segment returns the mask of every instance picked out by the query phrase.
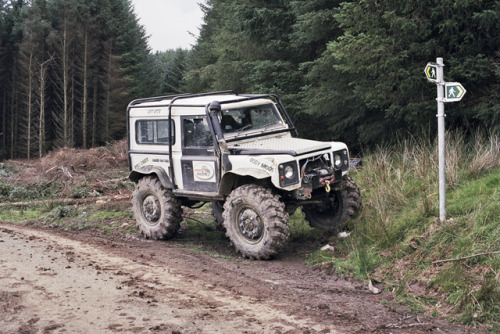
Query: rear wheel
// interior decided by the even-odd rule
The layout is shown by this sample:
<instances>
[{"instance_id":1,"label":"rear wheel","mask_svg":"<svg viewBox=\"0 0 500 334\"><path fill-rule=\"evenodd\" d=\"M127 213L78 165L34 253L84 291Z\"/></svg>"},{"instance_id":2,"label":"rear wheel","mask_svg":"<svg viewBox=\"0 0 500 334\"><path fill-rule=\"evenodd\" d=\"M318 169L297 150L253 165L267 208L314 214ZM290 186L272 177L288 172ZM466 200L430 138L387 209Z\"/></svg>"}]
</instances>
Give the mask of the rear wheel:
<instances>
[{"instance_id":1,"label":"rear wheel","mask_svg":"<svg viewBox=\"0 0 500 334\"><path fill-rule=\"evenodd\" d=\"M174 236L178 232L182 218L182 209L179 200L172 194L171 190L164 188L159 180L155 177L148 176L139 180L134 190L132 200L134 217L136 221L136 224L142 235L150 239L168 239Z\"/></svg>"},{"instance_id":2,"label":"rear wheel","mask_svg":"<svg viewBox=\"0 0 500 334\"><path fill-rule=\"evenodd\" d=\"M302 208L306 219L310 224L313 227L328 231L333 231L344 227L350 219L356 218L360 213L362 209L362 200L359 188L350 176L344 176L342 189L337 191L332 191L328 197L320 204L306 205Z\"/></svg>"},{"instance_id":3,"label":"rear wheel","mask_svg":"<svg viewBox=\"0 0 500 334\"><path fill-rule=\"evenodd\" d=\"M234 190L228 197L224 205L223 218L223 224L226 229L226 234L229 238L236 249L240 253L245 257L253 259L268 259L279 253L286 245L289 235L289 230L288 215L285 210L285 206L280 200L278 195L273 194L270 189L252 184L244 185Z\"/></svg>"}]
</instances>

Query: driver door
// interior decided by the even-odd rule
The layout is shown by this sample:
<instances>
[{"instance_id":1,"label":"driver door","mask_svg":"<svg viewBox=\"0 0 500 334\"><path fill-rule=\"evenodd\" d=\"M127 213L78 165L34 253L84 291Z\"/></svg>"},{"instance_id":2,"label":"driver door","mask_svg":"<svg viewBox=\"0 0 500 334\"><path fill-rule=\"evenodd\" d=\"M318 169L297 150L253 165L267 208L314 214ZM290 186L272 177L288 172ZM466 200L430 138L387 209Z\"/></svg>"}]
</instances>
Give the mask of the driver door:
<instances>
[{"instance_id":1,"label":"driver door","mask_svg":"<svg viewBox=\"0 0 500 334\"><path fill-rule=\"evenodd\" d=\"M183 182L183 189L189 191L196 191L202 193L214 193L218 194L220 179L220 165L219 160L215 154L213 139L212 135L205 116L186 116L181 117L182 137L182 154L181 163Z\"/></svg>"}]
</instances>

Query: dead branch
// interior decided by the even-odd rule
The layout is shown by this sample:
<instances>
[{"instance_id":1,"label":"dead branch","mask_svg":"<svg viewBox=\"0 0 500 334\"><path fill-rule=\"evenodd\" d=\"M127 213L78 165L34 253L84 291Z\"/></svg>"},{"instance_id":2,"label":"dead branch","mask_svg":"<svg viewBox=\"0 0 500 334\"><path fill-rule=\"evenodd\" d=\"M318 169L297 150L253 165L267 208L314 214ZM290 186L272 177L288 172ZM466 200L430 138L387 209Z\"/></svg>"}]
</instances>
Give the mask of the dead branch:
<instances>
[{"instance_id":1,"label":"dead branch","mask_svg":"<svg viewBox=\"0 0 500 334\"><path fill-rule=\"evenodd\" d=\"M34 205L42 205L50 203L65 204L75 204L93 202L93 201L98 202L116 200L116 201L121 200L127 200L131 198L131 195L116 195L112 196L105 196L82 198L68 198L54 199L31 201L20 202L6 203L0 203L0 208L7 207L20 207Z\"/></svg>"},{"instance_id":2,"label":"dead branch","mask_svg":"<svg viewBox=\"0 0 500 334\"><path fill-rule=\"evenodd\" d=\"M72 174L70 173L69 168L62 166L56 166L51 168L45 172L46 174L54 170L59 170L63 173L62 174L69 178L73 178Z\"/></svg>"},{"instance_id":3,"label":"dead branch","mask_svg":"<svg viewBox=\"0 0 500 334\"><path fill-rule=\"evenodd\" d=\"M123 178L119 178L107 180L96 180L100 186L101 185L111 183L121 182L129 180L129 178L127 177L121 177Z\"/></svg>"},{"instance_id":4,"label":"dead branch","mask_svg":"<svg viewBox=\"0 0 500 334\"><path fill-rule=\"evenodd\" d=\"M452 259L437 260L432 262L432 264L436 264L450 262L463 260L480 256L496 254L500 254L500 251L494 251L492 252L486 252L472 255L458 258Z\"/></svg>"},{"instance_id":5,"label":"dead branch","mask_svg":"<svg viewBox=\"0 0 500 334\"><path fill-rule=\"evenodd\" d=\"M400 325L394 324L389 324L381 326L381 328L391 329L392 328L399 329L410 328L418 326L426 326L431 324L429 323L412 323L410 324L404 324Z\"/></svg>"}]
</instances>

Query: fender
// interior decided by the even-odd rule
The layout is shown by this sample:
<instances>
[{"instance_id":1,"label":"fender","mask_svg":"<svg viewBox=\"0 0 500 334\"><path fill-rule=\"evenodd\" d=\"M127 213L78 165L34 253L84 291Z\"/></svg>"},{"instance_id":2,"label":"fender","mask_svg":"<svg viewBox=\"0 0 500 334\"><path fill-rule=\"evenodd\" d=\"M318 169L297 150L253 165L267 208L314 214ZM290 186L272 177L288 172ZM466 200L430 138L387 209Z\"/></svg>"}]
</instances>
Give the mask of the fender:
<instances>
[{"instance_id":1,"label":"fender","mask_svg":"<svg viewBox=\"0 0 500 334\"><path fill-rule=\"evenodd\" d=\"M136 183L143 177L147 175L156 175L160 181L163 187L167 189L172 189L172 184L170 179L164 169L156 166L146 165L148 166L143 166L133 171L129 175L129 179Z\"/></svg>"}]
</instances>

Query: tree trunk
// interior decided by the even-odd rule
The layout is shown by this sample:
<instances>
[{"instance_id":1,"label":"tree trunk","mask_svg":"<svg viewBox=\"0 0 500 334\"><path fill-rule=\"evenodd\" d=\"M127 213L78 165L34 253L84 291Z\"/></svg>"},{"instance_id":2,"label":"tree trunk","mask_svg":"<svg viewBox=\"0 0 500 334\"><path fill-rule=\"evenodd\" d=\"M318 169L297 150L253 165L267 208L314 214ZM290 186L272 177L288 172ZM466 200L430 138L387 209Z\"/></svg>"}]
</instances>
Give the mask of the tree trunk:
<instances>
[{"instance_id":1,"label":"tree trunk","mask_svg":"<svg viewBox=\"0 0 500 334\"><path fill-rule=\"evenodd\" d=\"M18 101L16 91L16 72L15 68L18 64L14 61L14 69L12 72L12 86L11 101L10 134L10 159L14 159L14 154L16 143L16 135L15 137L17 125L16 119L17 115L16 109L18 108Z\"/></svg>"},{"instance_id":2,"label":"tree trunk","mask_svg":"<svg viewBox=\"0 0 500 334\"><path fill-rule=\"evenodd\" d=\"M32 45L30 45L28 65L28 81L27 96L28 98L27 107L27 159L30 160L31 156L31 137L32 129L31 131L32 119L32 106L33 88L32 86L34 74L33 71L33 49Z\"/></svg>"},{"instance_id":3,"label":"tree trunk","mask_svg":"<svg viewBox=\"0 0 500 334\"><path fill-rule=\"evenodd\" d=\"M40 105L39 126L38 131L39 129L39 157L41 158L43 155L45 147L45 140L46 142L45 133L46 135L45 126L45 91L47 78L46 75L47 71L46 70L48 65L53 58L51 57L43 62L40 66Z\"/></svg>"},{"instance_id":4,"label":"tree trunk","mask_svg":"<svg viewBox=\"0 0 500 334\"><path fill-rule=\"evenodd\" d=\"M2 134L1 132L2 140L2 156L0 156L0 159L3 159L5 155L6 151L6 101L7 97L6 90L4 90L3 93L2 115Z\"/></svg>"},{"instance_id":5,"label":"tree trunk","mask_svg":"<svg viewBox=\"0 0 500 334\"><path fill-rule=\"evenodd\" d=\"M70 147L69 132L69 121L68 98L68 79L69 75L68 71L69 65L68 47L67 24L67 19L65 16L63 31L63 38L62 49L63 53L62 57L63 59L62 63L63 69L63 130L63 147Z\"/></svg>"},{"instance_id":6,"label":"tree trunk","mask_svg":"<svg viewBox=\"0 0 500 334\"><path fill-rule=\"evenodd\" d=\"M111 86L112 74L111 76L112 68L112 42L110 39L109 43L109 47L108 64L107 72L106 93L106 97L104 109L105 117L104 131L104 135L103 137L105 141L108 141L110 136L109 131L109 114L111 99Z\"/></svg>"},{"instance_id":7,"label":"tree trunk","mask_svg":"<svg viewBox=\"0 0 500 334\"><path fill-rule=\"evenodd\" d=\"M89 28L85 27L84 38L84 48L83 61L84 59L83 68L83 90L82 113L82 144L83 148L87 148L87 137L86 133L87 121L87 112L88 114L87 105L87 95L88 85L87 81L88 65L88 29Z\"/></svg>"},{"instance_id":8,"label":"tree trunk","mask_svg":"<svg viewBox=\"0 0 500 334\"><path fill-rule=\"evenodd\" d=\"M96 147L96 140L97 114L97 100L98 88L97 90L98 79L97 74L95 74L94 79L93 100L92 121L92 147Z\"/></svg>"},{"instance_id":9,"label":"tree trunk","mask_svg":"<svg viewBox=\"0 0 500 334\"><path fill-rule=\"evenodd\" d=\"M70 134L69 132L70 140L70 147L74 147L75 143L75 130L76 132L75 123L75 81L74 74L72 74L71 77L71 103L69 113L69 128Z\"/></svg>"}]
</instances>

